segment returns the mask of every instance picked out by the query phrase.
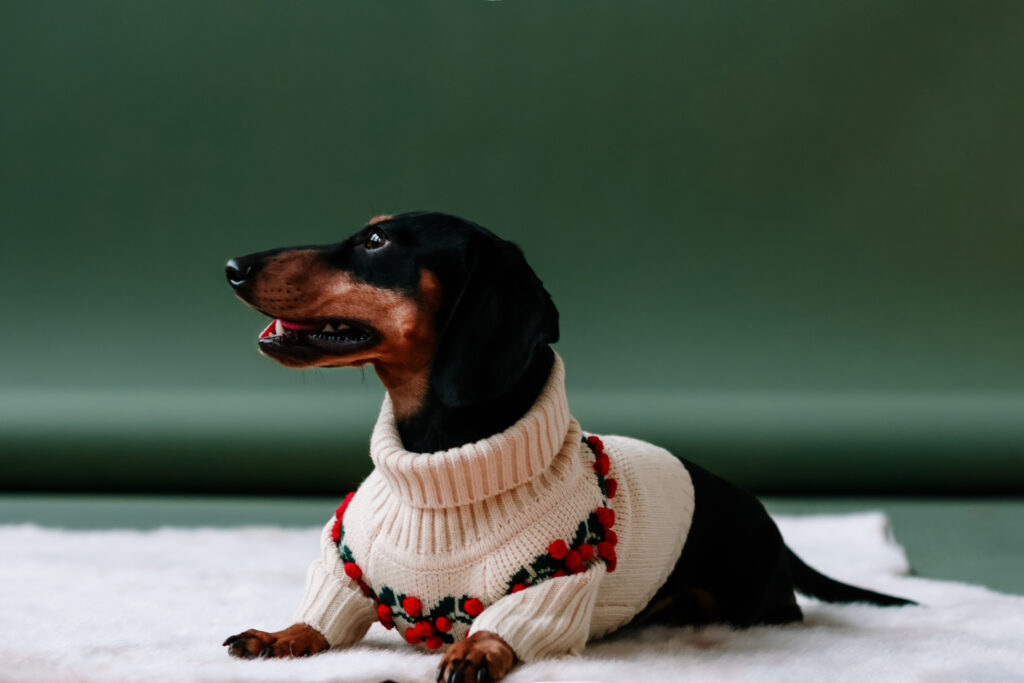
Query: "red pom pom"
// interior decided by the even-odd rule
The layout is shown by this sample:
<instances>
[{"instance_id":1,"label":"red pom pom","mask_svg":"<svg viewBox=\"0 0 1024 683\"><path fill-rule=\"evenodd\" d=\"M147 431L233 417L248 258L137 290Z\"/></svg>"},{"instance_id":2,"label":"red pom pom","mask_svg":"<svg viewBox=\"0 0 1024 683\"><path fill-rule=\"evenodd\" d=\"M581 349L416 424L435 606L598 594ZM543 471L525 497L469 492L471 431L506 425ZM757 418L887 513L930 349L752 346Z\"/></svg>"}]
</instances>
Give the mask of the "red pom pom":
<instances>
[{"instance_id":1,"label":"red pom pom","mask_svg":"<svg viewBox=\"0 0 1024 683\"><path fill-rule=\"evenodd\" d=\"M568 575L564 569L559 569L554 572L553 577L560 577Z\"/></svg>"},{"instance_id":2,"label":"red pom pom","mask_svg":"<svg viewBox=\"0 0 1024 683\"><path fill-rule=\"evenodd\" d=\"M617 566L617 558L614 556L606 561L607 572L611 573L615 571Z\"/></svg>"},{"instance_id":3,"label":"red pom pom","mask_svg":"<svg viewBox=\"0 0 1024 683\"><path fill-rule=\"evenodd\" d=\"M551 543L548 548L549 554L555 559L564 559L569 549L565 541L560 539Z\"/></svg>"},{"instance_id":4,"label":"red pom pom","mask_svg":"<svg viewBox=\"0 0 1024 683\"><path fill-rule=\"evenodd\" d=\"M355 563L351 562L346 562L344 565L344 570L347 575L354 580L359 580L362 574L361 570Z\"/></svg>"},{"instance_id":5,"label":"red pom pom","mask_svg":"<svg viewBox=\"0 0 1024 683\"><path fill-rule=\"evenodd\" d=\"M607 478L605 482L606 495L610 499L615 497L617 491L618 481L614 478Z\"/></svg>"},{"instance_id":6,"label":"red pom pom","mask_svg":"<svg viewBox=\"0 0 1024 683\"><path fill-rule=\"evenodd\" d=\"M451 620L443 616L439 616L435 621L435 626L438 631L448 633L451 629L453 624L452 624Z\"/></svg>"},{"instance_id":7,"label":"red pom pom","mask_svg":"<svg viewBox=\"0 0 1024 683\"><path fill-rule=\"evenodd\" d=\"M393 616L392 611L390 607L384 604L379 604L377 610L378 618L382 621L388 621L392 620Z\"/></svg>"},{"instance_id":8,"label":"red pom pom","mask_svg":"<svg viewBox=\"0 0 1024 683\"><path fill-rule=\"evenodd\" d=\"M426 637L430 636L434 634L434 627L429 621L423 620L415 623L415 629L421 636Z\"/></svg>"},{"instance_id":9,"label":"red pom pom","mask_svg":"<svg viewBox=\"0 0 1024 683\"><path fill-rule=\"evenodd\" d=\"M417 644L421 642L423 638L417 631L415 627L408 627L405 632L405 639L411 644Z\"/></svg>"},{"instance_id":10,"label":"red pom pom","mask_svg":"<svg viewBox=\"0 0 1024 683\"><path fill-rule=\"evenodd\" d=\"M611 543L603 541L597 544L597 554L603 559L607 560L615 556L615 550Z\"/></svg>"},{"instance_id":11,"label":"red pom pom","mask_svg":"<svg viewBox=\"0 0 1024 683\"><path fill-rule=\"evenodd\" d=\"M603 443L599 437L593 435L586 438L588 442L598 453L603 453L604 448Z\"/></svg>"},{"instance_id":12,"label":"red pom pom","mask_svg":"<svg viewBox=\"0 0 1024 683\"><path fill-rule=\"evenodd\" d=\"M484 609L483 603L479 599L471 598L465 602L463 608L465 612L471 616L478 616Z\"/></svg>"},{"instance_id":13,"label":"red pom pom","mask_svg":"<svg viewBox=\"0 0 1024 683\"><path fill-rule=\"evenodd\" d=\"M614 530L608 529L605 532L605 541L606 541L613 546L617 545L618 539L617 534Z\"/></svg>"},{"instance_id":14,"label":"red pom pom","mask_svg":"<svg viewBox=\"0 0 1024 683\"><path fill-rule=\"evenodd\" d=\"M610 463L607 455L602 453L596 459L593 466L595 472L603 476L609 473Z\"/></svg>"},{"instance_id":15,"label":"red pom pom","mask_svg":"<svg viewBox=\"0 0 1024 683\"><path fill-rule=\"evenodd\" d=\"M592 545L588 544L581 544L578 549L579 554L582 561L586 562L592 559L594 555L594 549Z\"/></svg>"},{"instance_id":16,"label":"red pom pom","mask_svg":"<svg viewBox=\"0 0 1024 683\"><path fill-rule=\"evenodd\" d=\"M512 587L512 593L515 593L523 590L527 588L527 584L523 583L518 583Z\"/></svg>"},{"instance_id":17,"label":"red pom pom","mask_svg":"<svg viewBox=\"0 0 1024 683\"><path fill-rule=\"evenodd\" d=\"M575 550L570 550L565 558L565 566L568 571L573 572L580 568L582 564L582 560L579 552Z\"/></svg>"},{"instance_id":18,"label":"red pom pom","mask_svg":"<svg viewBox=\"0 0 1024 683\"><path fill-rule=\"evenodd\" d=\"M427 648L433 650L437 649L441 646L443 642L441 638L437 635L433 635L425 639L425 644Z\"/></svg>"},{"instance_id":19,"label":"red pom pom","mask_svg":"<svg viewBox=\"0 0 1024 683\"><path fill-rule=\"evenodd\" d=\"M349 492L346 496L343 501L336 509L335 515L337 520L341 520L343 518L345 511L350 503L356 492Z\"/></svg>"},{"instance_id":20,"label":"red pom pom","mask_svg":"<svg viewBox=\"0 0 1024 683\"><path fill-rule=\"evenodd\" d=\"M333 540L336 544L340 542L341 534L341 520L339 519L334 522L331 534Z\"/></svg>"},{"instance_id":21,"label":"red pom pom","mask_svg":"<svg viewBox=\"0 0 1024 683\"><path fill-rule=\"evenodd\" d=\"M596 509L597 518L600 524L606 529L610 529L614 524L615 518L615 514L614 510L608 507L600 507Z\"/></svg>"},{"instance_id":22,"label":"red pom pom","mask_svg":"<svg viewBox=\"0 0 1024 683\"><path fill-rule=\"evenodd\" d=\"M416 617L420 616L422 607L420 600L417 597L409 596L402 601L403 610L411 617Z\"/></svg>"}]
</instances>

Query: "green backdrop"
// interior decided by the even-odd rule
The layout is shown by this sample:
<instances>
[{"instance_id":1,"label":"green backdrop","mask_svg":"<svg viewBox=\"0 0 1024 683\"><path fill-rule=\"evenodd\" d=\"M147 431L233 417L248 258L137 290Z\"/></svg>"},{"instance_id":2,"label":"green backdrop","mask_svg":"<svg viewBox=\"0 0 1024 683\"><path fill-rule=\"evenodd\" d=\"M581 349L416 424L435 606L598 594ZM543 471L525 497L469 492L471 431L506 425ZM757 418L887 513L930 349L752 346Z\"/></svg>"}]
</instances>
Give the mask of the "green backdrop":
<instances>
[{"instance_id":1,"label":"green backdrop","mask_svg":"<svg viewBox=\"0 0 1024 683\"><path fill-rule=\"evenodd\" d=\"M367 437L382 391L370 372L288 371L255 354L261 319L232 298L221 273L228 257L275 246L339 240L376 213L425 208L458 212L519 243L559 304L573 408L588 429L650 437L760 491L1024 491L1024 198L1022 4L934 2L785 3L574 0L302 2L160 1L28 2L0 4L0 282L6 323L0 349L0 486L11 489L331 492L365 473Z\"/></svg>"}]
</instances>

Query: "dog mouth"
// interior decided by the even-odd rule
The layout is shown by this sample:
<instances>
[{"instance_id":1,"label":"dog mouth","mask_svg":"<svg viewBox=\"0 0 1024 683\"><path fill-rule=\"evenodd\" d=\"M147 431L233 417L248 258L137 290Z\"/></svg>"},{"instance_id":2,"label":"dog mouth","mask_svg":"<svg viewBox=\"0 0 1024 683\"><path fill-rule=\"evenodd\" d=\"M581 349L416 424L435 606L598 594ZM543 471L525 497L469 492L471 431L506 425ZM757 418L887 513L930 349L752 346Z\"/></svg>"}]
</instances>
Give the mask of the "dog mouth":
<instances>
[{"instance_id":1,"label":"dog mouth","mask_svg":"<svg viewBox=\"0 0 1024 683\"><path fill-rule=\"evenodd\" d=\"M374 327L364 322L345 318L339 318L293 321L276 318L259 334L260 350L272 356L280 356L303 360L310 360L323 355L346 355L372 347L380 340L380 334Z\"/></svg>"}]
</instances>

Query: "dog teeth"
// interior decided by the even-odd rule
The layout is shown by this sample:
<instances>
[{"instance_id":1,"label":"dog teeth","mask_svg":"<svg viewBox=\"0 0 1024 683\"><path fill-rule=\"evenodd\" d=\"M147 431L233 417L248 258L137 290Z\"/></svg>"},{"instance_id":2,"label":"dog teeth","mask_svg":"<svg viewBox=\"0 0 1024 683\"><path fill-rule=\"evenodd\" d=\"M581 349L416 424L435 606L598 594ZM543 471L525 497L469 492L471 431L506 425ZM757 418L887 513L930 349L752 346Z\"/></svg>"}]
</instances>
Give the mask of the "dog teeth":
<instances>
[{"instance_id":1,"label":"dog teeth","mask_svg":"<svg viewBox=\"0 0 1024 683\"><path fill-rule=\"evenodd\" d=\"M331 333L335 332L335 328L329 323L328 323L323 327L322 331L326 333Z\"/></svg>"},{"instance_id":2,"label":"dog teeth","mask_svg":"<svg viewBox=\"0 0 1024 683\"><path fill-rule=\"evenodd\" d=\"M277 319L275 323L275 328L274 335L277 336L285 334L286 331L281 320L282 319Z\"/></svg>"}]
</instances>

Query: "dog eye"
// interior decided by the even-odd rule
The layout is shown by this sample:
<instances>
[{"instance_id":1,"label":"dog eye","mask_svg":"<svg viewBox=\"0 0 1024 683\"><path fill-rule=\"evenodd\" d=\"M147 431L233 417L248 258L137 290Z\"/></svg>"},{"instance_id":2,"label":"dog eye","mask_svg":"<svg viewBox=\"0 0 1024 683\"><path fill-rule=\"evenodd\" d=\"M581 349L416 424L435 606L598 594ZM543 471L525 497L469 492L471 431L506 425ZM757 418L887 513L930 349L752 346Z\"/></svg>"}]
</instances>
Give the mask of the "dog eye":
<instances>
[{"instance_id":1,"label":"dog eye","mask_svg":"<svg viewBox=\"0 0 1024 683\"><path fill-rule=\"evenodd\" d=\"M381 230L373 230L366 238L363 244L364 248L368 250L373 250L381 248L387 245L389 241L386 235Z\"/></svg>"}]
</instances>

